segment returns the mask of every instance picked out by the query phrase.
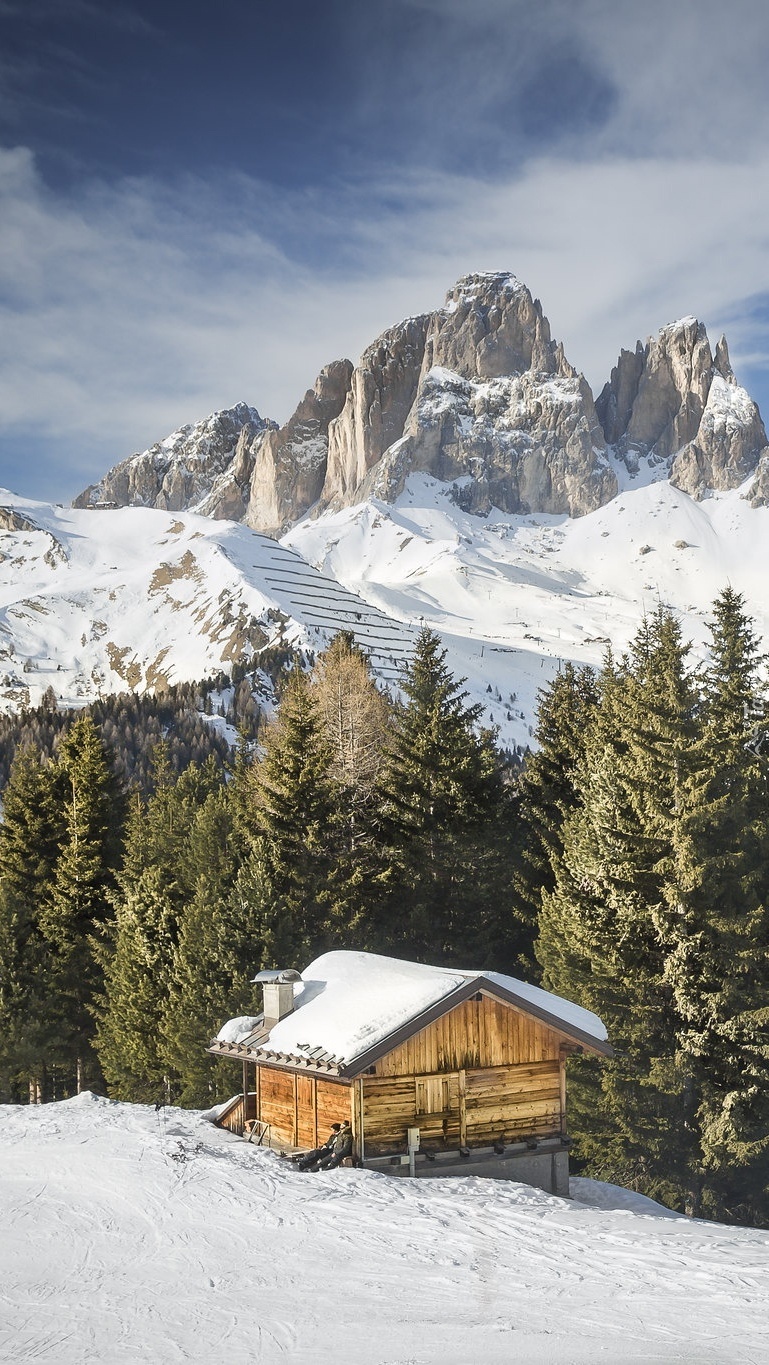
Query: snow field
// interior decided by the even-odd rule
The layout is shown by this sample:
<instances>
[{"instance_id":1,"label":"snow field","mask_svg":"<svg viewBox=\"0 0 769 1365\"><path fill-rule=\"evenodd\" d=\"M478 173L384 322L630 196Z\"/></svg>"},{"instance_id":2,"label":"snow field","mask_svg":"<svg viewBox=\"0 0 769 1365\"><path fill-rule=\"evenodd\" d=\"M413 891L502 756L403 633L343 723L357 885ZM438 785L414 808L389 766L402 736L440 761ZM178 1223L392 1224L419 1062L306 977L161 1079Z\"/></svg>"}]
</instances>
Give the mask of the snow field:
<instances>
[{"instance_id":1,"label":"snow field","mask_svg":"<svg viewBox=\"0 0 769 1365\"><path fill-rule=\"evenodd\" d=\"M617 460L623 489L609 504L582 518L465 514L452 502L451 487L422 474L413 474L393 507L376 500L300 522L278 543L235 523L141 508L94 511L66 510L0 493L0 501L40 528L4 532L0 570L0 705L37 704L49 684L66 705L77 705L102 693L211 676L237 658L257 622L255 639L288 642L318 653L340 628L352 629L383 683L393 684L410 656L417 628L426 624L442 636L454 676L466 678L470 700L484 704L486 722L498 726L501 745L529 744L535 726L538 693L566 662L599 666L609 641L619 655L660 602L674 609L698 659L705 652L711 603L727 584L743 594L760 636L769 641L769 508L751 508L746 487L697 502L668 483L662 468L643 461L635 477Z\"/></svg>"},{"instance_id":2,"label":"snow field","mask_svg":"<svg viewBox=\"0 0 769 1365\"><path fill-rule=\"evenodd\" d=\"M607 505L579 519L544 515L512 516L493 509L486 518L462 512L451 499L449 487L426 475L412 475L394 506L371 502L298 523L283 539L318 568L384 610L435 628L445 639L453 672L467 677L471 699L485 704L487 718L499 727L502 744L529 743L537 706L537 693L567 661L599 667L609 641L617 655L631 642L643 618L663 603L679 615L685 639L693 641L695 659L703 655L709 636L706 625L714 598L728 585L743 594L760 636L769 640L769 603L764 589L769 575L769 508L753 508L746 499L747 486L697 502L673 486L652 467L644 463L635 479L623 467L625 489Z\"/></svg>"},{"instance_id":3,"label":"snow field","mask_svg":"<svg viewBox=\"0 0 769 1365\"><path fill-rule=\"evenodd\" d=\"M200 1114L113 1103L87 1094L63 1103L0 1109L0 1179L4 1232L0 1249L0 1359L73 1365L97 1362L170 1362L244 1359L260 1363L369 1365L593 1365L597 1361L759 1364L769 1349L766 1295L769 1284L769 1233L690 1221L615 1187L575 1181L576 1201L561 1200L525 1186L474 1178L413 1181L353 1170L301 1175L288 1163L212 1127Z\"/></svg>"}]
</instances>

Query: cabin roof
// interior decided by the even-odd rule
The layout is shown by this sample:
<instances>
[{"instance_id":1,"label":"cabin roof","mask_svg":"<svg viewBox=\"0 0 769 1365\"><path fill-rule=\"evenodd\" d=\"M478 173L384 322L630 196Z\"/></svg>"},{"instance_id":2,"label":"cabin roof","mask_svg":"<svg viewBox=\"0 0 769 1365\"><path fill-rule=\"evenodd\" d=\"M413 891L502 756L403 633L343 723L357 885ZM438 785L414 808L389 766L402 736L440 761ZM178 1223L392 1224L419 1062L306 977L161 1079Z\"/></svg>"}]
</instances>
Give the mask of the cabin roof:
<instances>
[{"instance_id":1,"label":"cabin roof","mask_svg":"<svg viewBox=\"0 0 769 1365\"><path fill-rule=\"evenodd\" d=\"M262 1016L245 1016L226 1022L210 1049L214 1054L258 1056L258 1060L350 1077L356 1075L455 1006L481 992L512 1005L557 1031L567 1040L604 1055L612 1055L604 1025L596 1015L567 1000L515 978L492 971L471 971L430 966L363 952L335 951L323 955L308 966L294 985L294 1010L267 1030Z\"/></svg>"}]
</instances>

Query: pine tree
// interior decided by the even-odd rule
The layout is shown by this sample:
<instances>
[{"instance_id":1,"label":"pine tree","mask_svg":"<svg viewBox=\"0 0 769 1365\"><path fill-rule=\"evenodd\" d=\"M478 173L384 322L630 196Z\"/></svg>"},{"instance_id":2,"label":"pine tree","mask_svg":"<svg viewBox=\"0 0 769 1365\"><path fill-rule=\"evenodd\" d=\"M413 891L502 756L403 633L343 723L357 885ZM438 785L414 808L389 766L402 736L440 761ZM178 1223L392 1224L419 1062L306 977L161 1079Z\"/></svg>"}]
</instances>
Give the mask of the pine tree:
<instances>
[{"instance_id":1,"label":"pine tree","mask_svg":"<svg viewBox=\"0 0 769 1365\"><path fill-rule=\"evenodd\" d=\"M574 1068L571 1111L580 1154L594 1172L682 1205L685 1200L695 1141L686 1121L687 1081L676 1043L677 1018L665 972L671 944L664 904L696 728L697 693L686 663L688 649L672 616L661 609L640 631L627 658L617 667L609 660L599 681L600 701L584 755L574 775L579 800L563 829L563 852L557 862L554 890L544 894L538 949L547 987L596 1011L605 1020L618 1057L607 1065L584 1061Z\"/></svg>"},{"instance_id":2,"label":"pine tree","mask_svg":"<svg viewBox=\"0 0 769 1365\"><path fill-rule=\"evenodd\" d=\"M50 894L51 879L63 833L59 810L55 769L42 761L39 750L30 745L18 749L3 796L3 817L0 827L0 1086L4 1099L22 1099L27 1091L32 1101L46 1098L45 1072L49 1060L54 1020L50 1018L51 1000L47 989L48 947L40 931L39 919Z\"/></svg>"},{"instance_id":3,"label":"pine tree","mask_svg":"<svg viewBox=\"0 0 769 1365\"><path fill-rule=\"evenodd\" d=\"M149 865L117 900L111 949L104 968L104 989L97 1008L96 1052L112 1098L145 1103L167 1100L169 1088L168 1071L161 1025L172 977L176 915L162 868Z\"/></svg>"},{"instance_id":4,"label":"pine tree","mask_svg":"<svg viewBox=\"0 0 769 1365\"><path fill-rule=\"evenodd\" d=\"M580 802L575 780L579 764L583 760L598 701L595 673L591 668L576 669L568 662L548 686L539 693L536 735L537 750L527 758L518 783L519 807L525 842L516 879L516 888L520 898L522 917L535 924L540 913L543 891L553 892L554 868L562 852L562 834L565 821Z\"/></svg>"},{"instance_id":5,"label":"pine tree","mask_svg":"<svg viewBox=\"0 0 769 1365\"><path fill-rule=\"evenodd\" d=\"M221 773L210 759L201 767L193 763L178 776L171 767L168 745L159 744L153 756L153 794L146 803L135 790L130 805L123 860L112 899L115 916L99 953L105 984L94 1008L98 1022L95 1046L112 1095L121 1099L155 1101L176 1086L164 1033L164 1016L174 977L175 954L181 926L196 888L199 867L189 841L205 802L222 791Z\"/></svg>"},{"instance_id":6,"label":"pine tree","mask_svg":"<svg viewBox=\"0 0 769 1365\"><path fill-rule=\"evenodd\" d=\"M690 1211L751 1221L769 1218L769 844L769 759L762 744L766 710L757 640L740 596L728 588L714 604L711 657L704 679L704 723L683 797L684 811L676 832L674 860L666 887L666 933L671 944L665 974L679 1019L679 1047L688 1078L688 1123L698 1139L699 1157L691 1178Z\"/></svg>"},{"instance_id":7,"label":"pine tree","mask_svg":"<svg viewBox=\"0 0 769 1365\"><path fill-rule=\"evenodd\" d=\"M411 664L401 683L408 702L396 712L382 781L385 831L388 842L388 912L382 925L383 947L437 962L463 961L468 953L494 951L491 941L513 924L506 861L498 856L505 831L502 815L504 796L501 761L494 744L494 733L478 728L481 705L467 705L461 681L454 680L446 664L446 653L435 634L423 629L418 638ZM497 930L491 933L492 907ZM503 952L509 956L511 943L505 943ZM500 916L499 900L506 906Z\"/></svg>"},{"instance_id":8,"label":"pine tree","mask_svg":"<svg viewBox=\"0 0 769 1365\"><path fill-rule=\"evenodd\" d=\"M347 948L367 949L376 945L381 901L382 854L379 786L390 722L391 705L373 682L368 661L349 632L341 632L319 658L310 680L324 735L331 757L329 776L335 789L337 837L334 873L329 886L329 918Z\"/></svg>"},{"instance_id":9,"label":"pine tree","mask_svg":"<svg viewBox=\"0 0 769 1365\"><path fill-rule=\"evenodd\" d=\"M337 942L341 926L331 923L335 873L339 843L338 791L330 775L332 758L313 692L306 677L297 669L290 674L282 696L278 716L265 732L263 757L247 773L248 794L243 802L251 843L251 883L258 891L259 938L267 962L284 966L301 965Z\"/></svg>"},{"instance_id":10,"label":"pine tree","mask_svg":"<svg viewBox=\"0 0 769 1365\"><path fill-rule=\"evenodd\" d=\"M331 755L330 777L339 789L348 827L348 837L351 847L371 836L371 813L377 799L379 779L389 724L389 704L374 683L366 656L356 647L352 633L340 632L318 660L312 676L313 691Z\"/></svg>"},{"instance_id":11,"label":"pine tree","mask_svg":"<svg viewBox=\"0 0 769 1365\"><path fill-rule=\"evenodd\" d=\"M49 991L56 1024L55 1059L80 1090L98 1075L91 1047L94 1032L92 1006L101 986L101 970L92 940L102 934L111 916L110 892L113 888L122 832L122 801L93 721L87 716L79 717L61 744L58 764L63 790L64 832L53 875L50 898L40 917L40 927L50 955Z\"/></svg>"},{"instance_id":12,"label":"pine tree","mask_svg":"<svg viewBox=\"0 0 769 1365\"><path fill-rule=\"evenodd\" d=\"M253 899L243 894L244 887L238 876L247 853L232 814L231 793L222 788L211 793L198 813L190 833L187 856L193 888L192 898L181 920L162 1024L167 1070L175 1076L175 1097L185 1105L210 1105L232 1089L229 1069L206 1054L206 1047L224 1019L253 1009L254 990L251 981L260 961L259 926Z\"/></svg>"}]
</instances>

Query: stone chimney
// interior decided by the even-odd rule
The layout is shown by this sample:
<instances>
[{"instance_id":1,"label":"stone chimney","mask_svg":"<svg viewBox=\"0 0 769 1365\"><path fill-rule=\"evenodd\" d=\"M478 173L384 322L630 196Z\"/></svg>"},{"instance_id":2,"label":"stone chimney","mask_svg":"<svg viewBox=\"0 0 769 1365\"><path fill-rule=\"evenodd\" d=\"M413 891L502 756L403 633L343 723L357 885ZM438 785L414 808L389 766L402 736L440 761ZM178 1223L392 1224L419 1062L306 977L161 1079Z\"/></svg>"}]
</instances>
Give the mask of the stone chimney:
<instances>
[{"instance_id":1,"label":"stone chimney","mask_svg":"<svg viewBox=\"0 0 769 1365\"><path fill-rule=\"evenodd\" d=\"M301 981L300 973L294 969L264 970L253 977L253 982L263 985L264 1027L270 1030L274 1025L293 1011L294 1005L294 983Z\"/></svg>"}]
</instances>

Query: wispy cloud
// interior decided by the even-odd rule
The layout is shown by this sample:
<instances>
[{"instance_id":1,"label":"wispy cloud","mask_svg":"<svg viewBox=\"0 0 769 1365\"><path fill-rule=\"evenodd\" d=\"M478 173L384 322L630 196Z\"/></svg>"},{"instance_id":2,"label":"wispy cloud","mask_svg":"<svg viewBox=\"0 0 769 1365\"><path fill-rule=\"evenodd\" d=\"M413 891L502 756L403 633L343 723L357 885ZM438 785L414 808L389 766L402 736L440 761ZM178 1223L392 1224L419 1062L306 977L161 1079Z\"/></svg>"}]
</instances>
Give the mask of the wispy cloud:
<instances>
[{"instance_id":1,"label":"wispy cloud","mask_svg":"<svg viewBox=\"0 0 769 1365\"><path fill-rule=\"evenodd\" d=\"M769 233L769 100L765 80L769 28L763 0L684 0L629 6L603 0L475 0L395 0L388 6L350 5L348 124L339 133L346 150L300 184L236 172L81 175L68 193L51 189L26 145L0 152L0 452L16 478L15 457L35 449L41 465L24 473L24 492L69 496L116 460L212 409L244 398L278 420L287 416L322 364L339 355L356 356L379 331L405 314L434 308L457 276L473 269L512 269L538 294L570 358L598 388L623 347L683 313L698 313L714 334L726 327L736 368L762 400L769 397ZM103 7L127 25L144 22L145 6ZM89 16L93 0L67 0L73 15ZM0 18L15 12L12 0L0 0Z\"/></svg>"},{"instance_id":2,"label":"wispy cloud","mask_svg":"<svg viewBox=\"0 0 769 1365\"><path fill-rule=\"evenodd\" d=\"M470 177L442 175L348 189L343 204L273 195L241 177L212 184L188 178L171 185L146 180L94 185L76 204L44 188L28 150L0 154L0 427L9 443L31 433L70 465L56 476L58 494L71 494L115 460L210 410L244 399L279 420L287 415L324 362L344 353L356 357L379 330L406 314L436 307L454 278L472 268L511 268L538 294L570 357L597 387L606 377L618 351L681 313L696 312L716 331L728 320L734 356L760 354L764 320L746 305L742 321L734 304L755 294L755 281L769 278L769 242L762 226L769 215L769 155L750 164L616 159L580 165L542 158L504 185ZM315 246L337 232L335 263L315 259ZM308 237L314 252L299 250Z\"/></svg>"}]
</instances>

